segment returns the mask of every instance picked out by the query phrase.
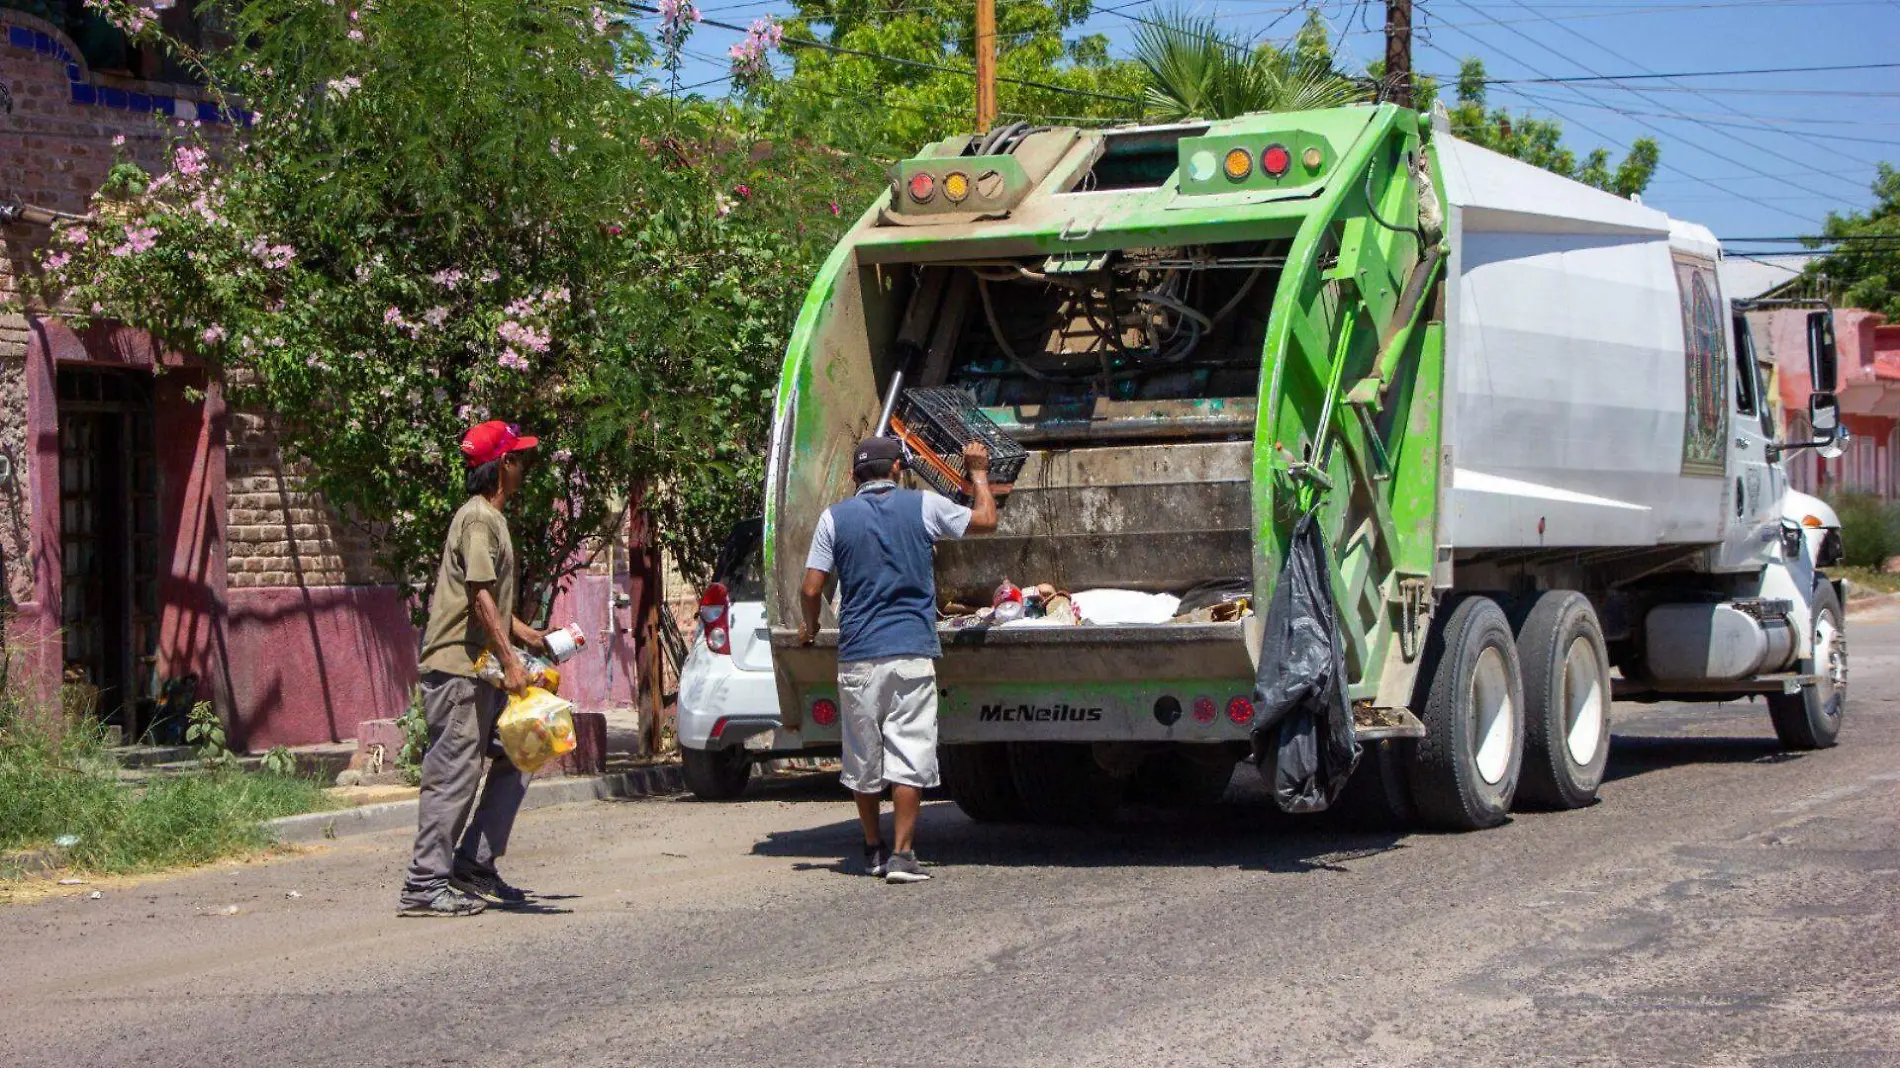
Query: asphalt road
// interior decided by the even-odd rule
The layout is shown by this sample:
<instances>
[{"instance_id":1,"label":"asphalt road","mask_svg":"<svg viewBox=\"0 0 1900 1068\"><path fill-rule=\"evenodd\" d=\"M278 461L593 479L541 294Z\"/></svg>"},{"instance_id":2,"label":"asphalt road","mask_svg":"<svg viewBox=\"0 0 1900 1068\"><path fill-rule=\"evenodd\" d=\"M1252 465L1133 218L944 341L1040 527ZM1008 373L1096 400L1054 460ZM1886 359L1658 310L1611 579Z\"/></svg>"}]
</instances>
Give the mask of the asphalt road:
<instances>
[{"instance_id":1,"label":"asphalt road","mask_svg":"<svg viewBox=\"0 0 1900 1068\"><path fill-rule=\"evenodd\" d=\"M301 856L213 869L0 910L0 1064L61 1066L490 1065L1025 1065L1900 1065L1900 620L1855 620L1851 709L1839 749L1801 756L1779 753L1760 705L1699 709L1620 707L1610 779L1593 809L1520 815L1503 829L1468 835L1379 835L1278 818L1248 769L1211 816L1137 811L1118 828L1091 832L975 827L946 801L928 807L920 841L939 878L922 886L890 886L844 873L838 858L855 851L850 809L835 787L813 780L773 786L730 806L656 800L571 806L524 815L507 874L546 895L538 911L453 921L396 920L393 905L408 842L401 832L342 842Z\"/></svg>"}]
</instances>

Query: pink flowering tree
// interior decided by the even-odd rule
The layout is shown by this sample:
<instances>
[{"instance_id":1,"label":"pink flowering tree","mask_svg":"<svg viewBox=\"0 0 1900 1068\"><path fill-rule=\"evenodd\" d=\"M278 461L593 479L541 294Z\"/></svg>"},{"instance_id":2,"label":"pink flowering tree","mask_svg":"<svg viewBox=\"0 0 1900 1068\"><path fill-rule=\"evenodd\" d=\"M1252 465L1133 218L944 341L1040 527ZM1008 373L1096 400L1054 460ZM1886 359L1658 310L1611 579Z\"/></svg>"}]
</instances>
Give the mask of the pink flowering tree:
<instances>
[{"instance_id":1,"label":"pink flowering tree","mask_svg":"<svg viewBox=\"0 0 1900 1068\"><path fill-rule=\"evenodd\" d=\"M171 167L155 175L121 161L84 222L62 228L41 258L46 294L76 319L107 318L148 330L170 347L198 352L219 369L234 400L278 415L284 445L341 513L374 529L392 575L425 590L450 512L464 500L457 441L469 423L492 417L521 423L546 442L515 525L527 589L553 589L635 498L662 518L658 530L702 574L729 519L756 507L770 392L792 319L815 265L881 177L865 162L790 143L762 144L769 119L701 101L675 102L631 88L674 54L695 16L683 0L668 21L647 20L662 50L624 12L566 0L234 0L220 12L240 48L204 57L176 49L226 92L237 128L215 151L194 125L166 122ZM158 41L149 3L104 5L127 31Z\"/></svg>"}]
</instances>

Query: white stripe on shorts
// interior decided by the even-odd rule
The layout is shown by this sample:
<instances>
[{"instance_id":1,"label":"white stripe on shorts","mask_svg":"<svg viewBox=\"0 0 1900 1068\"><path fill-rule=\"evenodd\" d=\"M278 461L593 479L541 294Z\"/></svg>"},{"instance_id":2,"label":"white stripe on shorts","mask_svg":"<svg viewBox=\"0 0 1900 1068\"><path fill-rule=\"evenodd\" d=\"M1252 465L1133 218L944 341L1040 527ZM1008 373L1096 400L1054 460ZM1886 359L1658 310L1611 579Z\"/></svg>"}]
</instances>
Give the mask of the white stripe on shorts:
<instances>
[{"instance_id":1,"label":"white stripe on shorts","mask_svg":"<svg viewBox=\"0 0 1900 1068\"><path fill-rule=\"evenodd\" d=\"M887 782L929 789L940 784L937 757L937 688L933 659L921 657L891 657L839 664L839 686L843 759L842 783L855 793L878 793Z\"/></svg>"}]
</instances>

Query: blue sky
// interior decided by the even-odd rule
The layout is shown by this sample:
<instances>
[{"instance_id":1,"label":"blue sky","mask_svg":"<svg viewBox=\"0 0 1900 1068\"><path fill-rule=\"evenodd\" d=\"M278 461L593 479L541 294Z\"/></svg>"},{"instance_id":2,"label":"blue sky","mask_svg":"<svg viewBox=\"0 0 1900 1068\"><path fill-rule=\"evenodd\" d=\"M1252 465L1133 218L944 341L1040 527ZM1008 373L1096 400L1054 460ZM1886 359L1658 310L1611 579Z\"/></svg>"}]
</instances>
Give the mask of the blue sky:
<instances>
[{"instance_id":1,"label":"blue sky","mask_svg":"<svg viewBox=\"0 0 1900 1068\"><path fill-rule=\"evenodd\" d=\"M1662 146L1662 166L1643 200L1678 217L1704 223L1726 238L1814 233L1829 210L1859 210L1871 205L1870 185L1878 160L1900 162L1900 68L1813 73L1638 81L1623 90L1604 83L1492 86L1489 103L1564 121L1567 145L1580 155L1601 144L1617 159L1633 139L1652 135ZM1463 56L1482 58L1492 78L1531 78L1900 63L1900 0L1417 0L1415 66L1424 73L1451 76ZM1188 6L1239 34L1284 37L1298 27L1303 5L1317 8L1333 28L1341 57L1354 68L1383 54L1384 3L1355 0L1201 0ZM1098 0L1096 14L1076 32L1105 33L1115 55L1126 55L1136 22L1106 8L1145 18L1163 1ZM686 85L717 79L725 68L719 58L739 35L702 26L689 43ZM791 7L778 0L701 0L706 17L737 23Z\"/></svg>"}]
</instances>

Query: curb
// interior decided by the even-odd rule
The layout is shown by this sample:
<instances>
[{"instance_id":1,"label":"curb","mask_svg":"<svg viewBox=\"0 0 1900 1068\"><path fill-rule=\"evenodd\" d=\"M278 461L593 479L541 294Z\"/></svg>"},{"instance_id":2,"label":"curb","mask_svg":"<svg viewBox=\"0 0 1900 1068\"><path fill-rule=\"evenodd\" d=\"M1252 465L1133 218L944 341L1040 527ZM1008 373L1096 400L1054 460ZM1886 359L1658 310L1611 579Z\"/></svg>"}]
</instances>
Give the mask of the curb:
<instances>
[{"instance_id":1,"label":"curb","mask_svg":"<svg viewBox=\"0 0 1900 1068\"><path fill-rule=\"evenodd\" d=\"M1844 607L1847 615L1852 616L1900 604L1900 592L1891 594L1874 594L1857 598L1851 598Z\"/></svg>"},{"instance_id":2,"label":"curb","mask_svg":"<svg viewBox=\"0 0 1900 1068\"><path fill-rule=\"evenodd\" d=\"M686 790L680 765L659 765L600 776L553 778L531 782L520 806L521 811L554 805L601 800L669 796ZM336 811L302 814L264 822L263 828L281 844L311 844L342 837L415 827L418 819L418 800L410 799Z\"/></svg>"}]
</instances>

